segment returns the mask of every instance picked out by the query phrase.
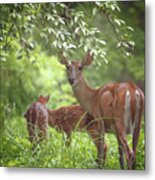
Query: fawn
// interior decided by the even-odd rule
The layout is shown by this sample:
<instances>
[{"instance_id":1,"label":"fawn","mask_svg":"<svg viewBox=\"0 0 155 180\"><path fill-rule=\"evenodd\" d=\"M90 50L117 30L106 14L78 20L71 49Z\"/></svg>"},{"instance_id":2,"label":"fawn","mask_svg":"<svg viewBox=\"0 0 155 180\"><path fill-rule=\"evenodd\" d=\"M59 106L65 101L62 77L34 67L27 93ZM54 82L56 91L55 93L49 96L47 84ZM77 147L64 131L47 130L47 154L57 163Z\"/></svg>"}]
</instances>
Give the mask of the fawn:
<instances>
[{"instance_id":1,"label":"fawn","mask_svg":"<svg viewBox=\"0 0 155 180\"><path fill-rule=\"evenodd\" d=\"M43 137L43 138L47 136L47 132L46 129L48 126L53 127L57 130L61 132L65 132L67 135L68 142L69 142L71 134L73 130L81 129L85 129L90 135L94 143L96 140L96 136L94 136L94 128L96 128L96 124L94 122L93 117L83 110L83 108L79 105L64 106L54 110L52 109L48 109L46 106L47 101L48 103L49 97L49 96L45 97L40 95L37 101L32 103L24 115L27 121L27 126L29 134L29 138L32 143L36 143L37 134L36 133L36 128L40 129L39 130L39 137ZM105 143L103 146L105 152L104 156L104 160L106 158L107 150L107 146Z\"/></svg>"}]
</instances>

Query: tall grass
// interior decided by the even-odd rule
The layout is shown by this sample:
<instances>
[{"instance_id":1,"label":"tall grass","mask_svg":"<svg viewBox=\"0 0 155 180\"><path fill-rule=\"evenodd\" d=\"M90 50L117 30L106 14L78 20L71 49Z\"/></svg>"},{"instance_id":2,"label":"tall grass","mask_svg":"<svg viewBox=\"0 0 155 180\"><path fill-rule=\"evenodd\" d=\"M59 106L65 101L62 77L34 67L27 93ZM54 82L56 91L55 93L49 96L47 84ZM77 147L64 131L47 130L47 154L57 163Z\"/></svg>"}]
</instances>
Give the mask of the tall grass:
<instances>
[{"instance_id":1,"label":"tall grass","mask_svg":"<svg viewBox=\"0 0 155 180\"><path fill-rule=\"evenodd\" d=\"M26 122L25 119L15 113L12 116L5 120L4 126L4 130L1 136L0 157L0 165L10 167L34 167L39 168L37 167L48 168L88 168L97 169L98 166L95 160L97 156L97 152L96 148L91 139L87 133L83 131L79 132L73 132L71 138L71 143L68 147L65 142L66 138L65 134L57 132L54 128L49 128L48 131L49 139L44 141L36 147L35 151L32 151L32 146L28 139L28 134L26 126ZM107 159L105 165L103 169L120 169L118 158L117 142L114 134L107 134L105 140L108 145L108 150ZM145 167L145 152L144 129L144 123L142 126L137 152L137 164L136 169L143 170ZM131 145L131 138L129 135L128 139Z\"/></svg>"}]
</instances>

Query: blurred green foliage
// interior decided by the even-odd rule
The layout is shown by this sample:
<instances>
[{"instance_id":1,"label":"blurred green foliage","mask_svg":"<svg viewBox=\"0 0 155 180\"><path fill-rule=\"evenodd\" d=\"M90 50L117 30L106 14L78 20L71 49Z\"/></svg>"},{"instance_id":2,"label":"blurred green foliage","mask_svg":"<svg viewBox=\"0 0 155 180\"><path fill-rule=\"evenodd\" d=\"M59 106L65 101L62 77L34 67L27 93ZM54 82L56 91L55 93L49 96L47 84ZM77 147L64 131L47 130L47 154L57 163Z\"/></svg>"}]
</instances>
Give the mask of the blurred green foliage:
<instances>
[{"instance_id":1,"label":"blurred green foliage","mask_svg":"<svg viewBox=\"0 0 155 180\"><path fill-rule=\"evenodd\" d=\"M129 32L134 30L131 27L127 25L125 21L117 17L117 12L120 12L120 9L116 2L105 2L91 2L71 3L73 2L63 3L27 4L0 5L1 11L1 27L2 31L0 36L1 44L2 49L5 49L5 53L1 55L2 60L6 60L8 48L12 46L12 40L16 39L20 44L18 59L20 59L25 55L26 57L30 56L32 50L40 43L44 50L54 53L61 50L66 55L70 55L77 54L80 50L84 50L86 52L90 49L94 56L100 58L103 62L108 63L108 61L106 58L106 50L105 46L107 40L105 36L95 24L97 16L100 15L100 17L104 16L112 26L113 30L116 35L118 40L117 45L118 48L123 47L122 50L124 50L123 55L128 58L131 55L129 51L133 49L134 43L131 38L131 34L133 34ZM52 52L51 47L53 50Z\"/></svg>"},{"instance_id":2,"label":"blurred green foliage","mask_svg":"<svg viewBox=\"0 0 155 180\"><path fill-rule=\"evenodd\" d=\"M31 151L31 145L27 139L26 123L22 116L29 104L36 100L39 95L45 95L49 94L51 97L48 106L51 108L56 108L65 105L69 105L78 103L66 78L65 67L58 62L57 53L61 50L71 60L77 59L81 60L89 48L95 55L95 59L93 65L85 69L84 73L90 84L95 87L99 86L111 81L119 82L124 81L132 81L138 84L144 91L144 46L145 34L144 29L145 25L144 18L144 1L120 2L110 2L63 3L21 4L12 4L8 5L0 4L0 75L1 79L0 84L0 132L1 138L0 157L2 166L40 167L58 167L97 168L97 164L95 163L96 151L95 147L90 140L87 134L83 133L73 133L71 149L66 147L63 141L61 140L62 136L52 129L48 129L51 136L50 141L46 142L45 149L39 148L38 154L34 157ZM117 150L115 137L108 134L107 139L109 146L109 157L105 169L119 169ZM138 164L137 169L144 169L145 148L144 133L144 123L143 125L138 151Z\"/></svg>"}]
</instances>

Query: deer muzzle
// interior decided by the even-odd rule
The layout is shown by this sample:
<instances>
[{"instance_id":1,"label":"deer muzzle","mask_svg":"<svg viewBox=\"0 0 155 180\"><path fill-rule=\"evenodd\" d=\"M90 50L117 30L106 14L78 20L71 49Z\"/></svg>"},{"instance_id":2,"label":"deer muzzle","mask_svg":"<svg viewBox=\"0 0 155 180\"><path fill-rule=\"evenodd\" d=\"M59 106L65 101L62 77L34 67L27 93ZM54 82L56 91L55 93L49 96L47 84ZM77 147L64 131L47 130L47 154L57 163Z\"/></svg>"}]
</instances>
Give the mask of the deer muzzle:
<instances>
[{"instance_id":1,"label":"deer muzzle","mask_svg":"<svg viewBox=\"0 0 155 180\"><path fill-rule=\"evenodd\" d=\"M75 78L69 78L69 81L71 85L73 85L75 81Z\"/></svg>"}]
</instances>

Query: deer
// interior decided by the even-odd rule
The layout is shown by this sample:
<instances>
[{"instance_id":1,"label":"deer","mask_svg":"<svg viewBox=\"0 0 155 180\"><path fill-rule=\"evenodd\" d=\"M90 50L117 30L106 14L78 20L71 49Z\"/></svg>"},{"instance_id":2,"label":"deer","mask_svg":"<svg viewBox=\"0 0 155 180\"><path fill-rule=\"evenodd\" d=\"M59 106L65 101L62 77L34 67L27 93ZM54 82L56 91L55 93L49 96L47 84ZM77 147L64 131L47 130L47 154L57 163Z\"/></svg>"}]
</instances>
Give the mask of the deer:
<instances>
[{"instance_id":1,"label":"deer","mask_svg":"<svg viewBox=\"0 0 155 180\"><path fill-rule=\"evenodd\" d=\"M75 130L86 130L94 142L96 141L95 137L94 137L92 132L95 127L95 125L93 121L93 117L86 112L80 105L76 105L64 106L57 109L49 109L45 106L49 100L50 96L42 96L42 95L38 97L37 101L32 103L24 115L27 121L27 127L29 134L29 138L30 142L34 144L34 145L38 143L37 138L38 136L43 139L47 138L47 127L49 126L55 128L57 131L66 133L67 137L66 145L70 145L70 141L71 133ZM104 159L106 159L107 153L107 148L108 148L107 144L104 144L103 146L105 152ZM39 131L38 135L37 133L36 135L36 127Z\"/></svg>"},{"instance_id":2,"label":"deer","mask_svg":"<svg viewBox=\"0 0 155 180\"><path fill-rule=\"evenodd\" d=\"M82 72L84 68L90 65L93 61L93 54L89 50L84 58L80 61L76 60L70 61L69 62L66 56L64 56L62 52L59 55L59 60L61 64L65 65L67 74L68 80L71 86L75 96L83 109L91 115L97 121L93 123L95 127L93 133L97 140L95 141L98 151L98 163L102 165L104 161L103 157L105 152L103 146L105 137L105 133L114 133L116 136L118 144L119 160L120 166L122 170L127 166L128 169L135 169L136 163L136 150L140 133L141 122L143 109L144 105L144 94L138 86L131 82L126 82L116 83L110 82L106 84L99 88L94 88L90 87L84 77ZM131 149L128 143L126 137L128 134L132 134L132 147ZM125 162L124 155L126 160Z\"/></svg>"},{"instance_id":3,"label":"deer","mask_svg":"<svg viewBox=\"0 0 155 180\"><path fill-rule=\"evenodd\" d=\"M42 139L47 138L47 132L46 130L48 126L49 119L49 115L48 110L46 106L47 101L48 103L49 97L50 96L44 97L42 95L40 96L39 96L36 102L31 103L31 104L27 110L24 114L24 116L26 120L27 124L27 128L29 135L29 139L32 144L35 145Z\"/></svg>"}]
</instances>

